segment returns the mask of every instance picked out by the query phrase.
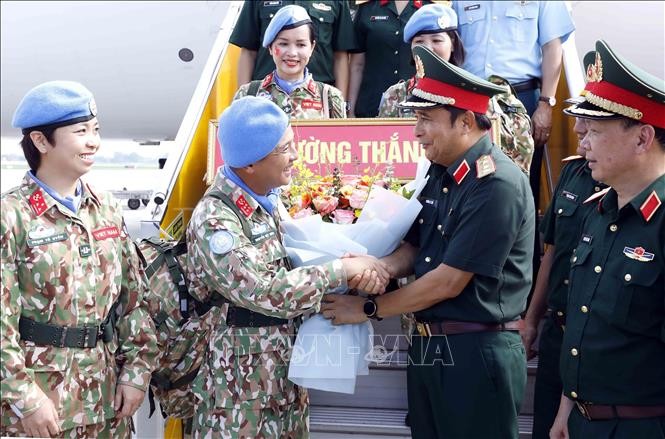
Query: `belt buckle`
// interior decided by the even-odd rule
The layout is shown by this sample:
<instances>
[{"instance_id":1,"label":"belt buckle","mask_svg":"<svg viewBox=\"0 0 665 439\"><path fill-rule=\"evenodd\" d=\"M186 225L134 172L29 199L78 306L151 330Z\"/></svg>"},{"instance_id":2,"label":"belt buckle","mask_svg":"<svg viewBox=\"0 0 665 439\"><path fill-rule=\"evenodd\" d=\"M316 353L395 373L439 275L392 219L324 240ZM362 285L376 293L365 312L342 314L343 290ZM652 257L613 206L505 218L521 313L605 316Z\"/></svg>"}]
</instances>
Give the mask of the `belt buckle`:
<instances>
[{"instance_id":1,"label":"belt buckle","mask_svg":"<svg viewBox=\"0 0 665 439\"><path fill-rule=\"evenodd\" d=\"M431 337L431 332L429 326L429 324L420 322L416 322L416 327L418 332L420 336L427 337Z\"/></svg>"},{"instance_id":2,"label":"belt buckle","mask_svg":"<svg viewBox=\"0 0 665 439\"><path fill-rule=\"evenodd\" d=\"M590 416L587 408L585 404L578 401L575 401L575 403L578 409L581 413L584 418L590 421L591 420L592 420Z\"/></svg>"}]
</instances>

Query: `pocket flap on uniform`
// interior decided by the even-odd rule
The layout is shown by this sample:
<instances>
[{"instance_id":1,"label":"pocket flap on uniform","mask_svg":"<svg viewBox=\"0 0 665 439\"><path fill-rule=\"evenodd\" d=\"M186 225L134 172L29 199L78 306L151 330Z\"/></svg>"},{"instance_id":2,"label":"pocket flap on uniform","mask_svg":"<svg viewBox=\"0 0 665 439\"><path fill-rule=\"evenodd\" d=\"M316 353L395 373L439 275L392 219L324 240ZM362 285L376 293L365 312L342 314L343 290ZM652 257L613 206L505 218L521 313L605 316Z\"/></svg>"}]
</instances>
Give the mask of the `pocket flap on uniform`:
<instances>
[{"instance_id":1,"label":"pocket flap on uniform","mask_svg":"<svg viewBox=\"0 0 665 439\"><path fill-rule=\"evenodd\" d=\"M651 262L631 261L624 266L618 274L625 285L637 285L646 287L654 284L662 272L659 265L650 261Z\"/></svg>"},{"instance_id":2,"label":"pocket flap on uniform","mask_svg":"<svg viewBox=\"0 0 665 439\"><path fill-rule=\"evenodd\" d=\"M538 17L538 11L539 7L538 3L534 1L530 1L523 5L521 4L524 2L517 2L517 4L513 4L507 8L506 12L506 16L520 20L527 19L534 19Z\"/></svg>"}]
</instances>

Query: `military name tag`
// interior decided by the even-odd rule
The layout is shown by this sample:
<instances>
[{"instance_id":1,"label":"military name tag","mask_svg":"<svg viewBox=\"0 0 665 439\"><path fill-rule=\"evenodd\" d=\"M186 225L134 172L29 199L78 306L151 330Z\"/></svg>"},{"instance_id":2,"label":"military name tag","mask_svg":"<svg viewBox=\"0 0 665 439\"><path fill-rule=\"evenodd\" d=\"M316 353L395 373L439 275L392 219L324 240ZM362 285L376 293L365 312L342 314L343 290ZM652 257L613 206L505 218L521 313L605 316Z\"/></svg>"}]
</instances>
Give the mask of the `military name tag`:
<instances>
[{"instance_id":1,"label":"military name tag","mask_svg":"<svg viewBox=\"0 0 665 439\"><path fill-rule=\"evenodd\" d=\"M273 1L264 1L262 6L267 7L279 6L283 3L282 2L281 0L275 0Z\"/></svg>"},{"instance_id":2,"label":"military name tag","mask_svg":"<svg viewBox=\"0 0 665 439\"><path fill-rule=\"evenodd\" d=\"M301 103L302 108L305 109L310 109L321 110L323 105L322 102L317 101L313 100L303 100Z\"/></svg>"},{"instance_id":3,"label":"military name tag","mask_svg":"<svg viewBox=\"0 0 665 439\"><path fill-rule=\"evenodd\" d=\"M471 5L464 7L464 11L470 11L479 9L482 6L479 4L473 4L475 5Z\"/></svg>"},{"instance_id":4,"label":"military name tag","mask_svg":"<svg viewBox=\"0 0 665 439\"><path fill-rule=\"evenodd\" d=\"M86 244L79 247L79 253L82 258L85 258L90 256L91 254L91 246Z\"/></svg>"},{"instance_id":5,"label":"military name tag","mask_svg":"<svg viewBox=\"0 0 665 439\"><path fill-rule=\"evenodd\" d=\"M49 236L33 239L28 239L26 244L30 247L35 247L50 244L56 242L63 241L67 239L67 233L59 233L61 234L56 234Z\"/></svg>"},{"instance_id":6,"label":"military name tag","mask_svg":"<svg viewBox=\"0 0 665 439\"><path fill-rule=\"evenodd\" d=\"M583 235L582 236L581 241L587 244L590 244L592 241L593 237L590 235L585 234Z\"/></svg>"},{"instance_id":7,"label":"military name tag","mask_svg":"<svg viewBox=\"0 0 665 439\"><path fill-rule=\"evenodd\" d=\"M120 232L117 226L109 226L91 232L96 240L104 240L110 238L115 238L120 236Z\"/></svg>"},{"instance_id":8,"label":"military name tag","mask_svg":"<svg viewBox=\"0 0 665 439\"><path fill-rule=\"evenodd\" d=\"M328 12L332 10L331 6L328 5L324 3L314 3L312 4L313 8L314 8L318 10Z\"/></svg>"},{"instance_id":9,"label":"military name tag","mask_svg":"<svg viewBox=\"0 0 665 439\"><path fill-rule=\"evenodd\" d=\"M387 16L371 16L370 19L370 21L384 21L388 20L389 17Z\"/></svg>"},{"instance_id":10,"label":"military name tag","mask_svg":"<svg viewBox=\"0 0 665 439\"><path fill-rule=\"evenodd\" d=\"M564 190L562 193L562 196L567 199L572 201L576 201L578 197L578 195L572 193Z\"/></svg>"}]
</instances>

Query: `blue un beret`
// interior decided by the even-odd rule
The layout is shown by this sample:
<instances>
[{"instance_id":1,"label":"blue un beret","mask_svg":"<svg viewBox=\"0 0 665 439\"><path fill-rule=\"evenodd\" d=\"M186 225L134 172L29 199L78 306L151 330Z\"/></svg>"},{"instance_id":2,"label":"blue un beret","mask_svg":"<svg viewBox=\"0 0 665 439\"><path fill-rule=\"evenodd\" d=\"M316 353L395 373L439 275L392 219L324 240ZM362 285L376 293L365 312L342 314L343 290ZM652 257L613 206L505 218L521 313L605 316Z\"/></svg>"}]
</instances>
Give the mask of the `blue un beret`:
<instances>
[{"instance_id":1,"label":"blue un beret","mask_svg":"<svg viewBox=\"0 0 665 439\"><path fill-rule=\"evenodd\" d=\"M253 96L247 96L236 100L220 115L219 122L218 139L221 146L222 158L226 164L234 168L241 168L257 162L273 151L289 126L289 117L282 109L267 98Z\"/></svg>"},{"instance_id":2,"label":"blue un beret","mask_svg":"<svg viewBox=\"0 0 665 439\"><path fill-rule=\"evenodd\" d=\"M409 44L416 35L423 33L437 33L457 29L458 21L455 11L450 7L439 4L428 4L418 9L410 18L404 28L404 42Z\"/></svg>"},{"instance_id":3,"label":"blue un beret","mask_svg":"<svg viewBox=\"0 0 665 439\"><path fill-rule=\"evenodd\" d=\"M95 102L92 93L80 83L71 81L51 81L39 85L30 90L23 98L15 111L12 121L13 127L22 129L25 135L34 128L46 126L59 127L87 121L96 116L97 111Z\"/></svg>"},{"instance_id":4,"label":"blue un beret","mask_svg":"<svg viewBox=\"0 0 665 439\"><path fill-rule=\"evenodd\" d=\"M292 28L309 23L311 23L311 19L306 10L302 6L294 5L287 5L278 10L270 22L265 32L263 40L263 47L268 47L274 40L279 32L288 26Z\"/></svg>"}]
</instances>

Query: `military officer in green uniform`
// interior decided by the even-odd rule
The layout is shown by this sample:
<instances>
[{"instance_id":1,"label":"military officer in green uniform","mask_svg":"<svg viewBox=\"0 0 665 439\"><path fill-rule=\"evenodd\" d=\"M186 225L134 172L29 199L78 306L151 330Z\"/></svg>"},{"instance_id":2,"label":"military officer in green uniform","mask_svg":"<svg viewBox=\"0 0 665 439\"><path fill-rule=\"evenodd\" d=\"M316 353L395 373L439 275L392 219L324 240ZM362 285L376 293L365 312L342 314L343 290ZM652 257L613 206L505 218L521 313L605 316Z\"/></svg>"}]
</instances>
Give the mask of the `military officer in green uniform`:
<instances>
[{"instance_id":1,"label":"military officer in green uniform","mask_svg":"<svg viewBox=\"0 0 665 439\"><path fill-rule=\"evenodd\" d=\"M384 259L393 278L415 273L416 280L400 289L377 297L326 296L322 313L336 324L362 321L372 317L380 318L414 311L418 329L409 348L408 395L411 430L414 438L514 438L518 436L518 416L526 380L526 357L518 332L530 285L535 213L527 177L489 138L490 123L485 114L490 97L505 90L501 87L483 80L443 60L425 47L417 46L413 50L419 79L410 98L401 105L415 107L417 120L414 131L428 158L432 161L427 184L420 197L423 208L401 247ZM362 279L357 286L364 289Z\"/></svg>"},{"instance_id":2,"label":"military officer in green uniform","mask_svg":"<svg viewBox=\"0 0 665 439\"><path fill-rule=\"evenodd\" d=\"M551 202L546 212L540 227L546 246L545 253L539 269L533 296L525 317L525 328L521 332L528 360L538 355L538 367L536 375L534 403L533 437L547 439L558 408L562 388L559 370L559 358L565 323L565 312L567 303L570 265L570 258L579 238L579 230L585 217L594 206L590 203L582 204L588 197L603 189L605 185L594 180L584 156L586 152L581 146L581 142L586 132L586 119L578 118L573 128L580 141L577 150L578 154L563 159L564 165ZM538 349L534 349L540 323L546 315L546 319L538 343Z\"/></svg>"},{"instance_id":3,"label":"military officer in green uniform","mask_svg":"<svg viewBox=\"0 0 665 439\"><path fill-rule=\"evenodd\" d=\"M317 44L308 68L315 80L334 85L345 94L348 86L348 52L356 47L353 31L353 25L347 0L326 0L306 1L279 0L275 1L245 1L229 42L242 48L238 65L238 86L252 81L262 79L276 68L268 50L262 46L265 31L277 11L285 5L296 4L305 8L314 23Z\"/></svg>"},{"instance_id":4,"label":"military officer in green uniform","mask_svg":"<svg viewBox=\"0 0 665 439\"><path fill-rule=\"evenodd\" d=\"M582 93L584 101L565 110L570 114L587 119L587 134L582 142L593 178L611 186L585 200L596 207L583 224L571 262L569 293L560 364L563 389L559 410L550 434L554 438L661 438L665 429L665 294L665 147L665 90L662 80L643 71L616 53L603 41L597 41L593 64L587 66L587 83Z\"/></svg>"},{"instance_id":5,"label":"military officer in green uniform","mask_svg":"<svg viewBox=\"0 0 665 439\"><path fill-rule=\"evenodd\" d=\"M214 326L206 355L193 387L199 401L193 424L194 438L307 438L309 424L307 391L287 379L288 364L297 317L304 313L318 310L324 293L330 289L347 286L347 280L366 270L373 271L375 281L379 269L383 282L376 282L375 294L388 282L388 275L377 260L368 256L338 259L321 265L292 268L281 238L279 227L280 215L279 188L289 183L297 151L289 118L276 104L264 98L248 96L234 101L220 117L218 134L225 166L220 169L212 186L195 208L187 230L187 271L193 296L202 301L214 300L221 306L209 312L221 312Z\"/></svg>"}]
</instances>

